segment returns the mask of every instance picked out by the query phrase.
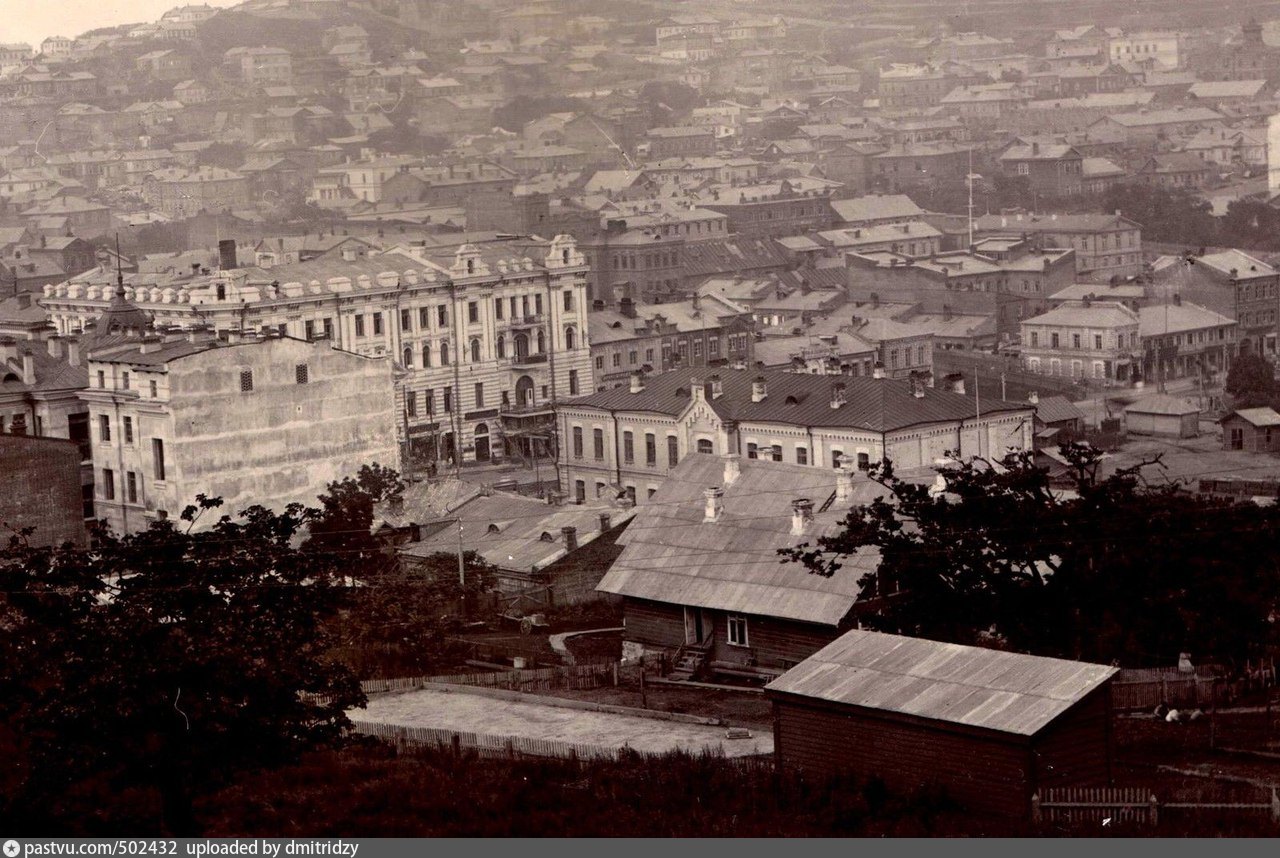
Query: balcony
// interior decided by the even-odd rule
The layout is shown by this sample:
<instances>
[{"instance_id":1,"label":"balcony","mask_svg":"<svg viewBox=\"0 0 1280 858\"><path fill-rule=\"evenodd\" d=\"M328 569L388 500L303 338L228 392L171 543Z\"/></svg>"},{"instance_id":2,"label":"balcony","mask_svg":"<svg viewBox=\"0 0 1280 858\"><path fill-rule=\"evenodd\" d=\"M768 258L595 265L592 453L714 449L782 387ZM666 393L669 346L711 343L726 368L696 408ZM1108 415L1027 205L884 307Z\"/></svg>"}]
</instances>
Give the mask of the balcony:
<instances>
[{"instance_id":1,"label":"balcony","mask_svg":"<svg viewBox=\"0 0 1280 858\"><path fill-rule=\"evenodd\" d=\"M550 414L554 412L554 407L550 401L545 401L540 403L532 402L510 404L504 402L498 409L500 417L523 417Z\"/></svg>"},{"instance_id":2,"label":"balcony","mask_svg":"<svg viewBox=\"0 0 1280 858\"><path fill-rule=\"evenodd\" d=\"M521 356L517 355L508 359L511 366L517 368L535 368L544 365L548 363L548 356L546 352L540 353L533 353Z\"/></svg>"},{"instance_id":3,"label":"balcony","mask_svg":"<svg viewBox=\"0 0 1280 858\"><path fill-rule=\"evenodd\" d=\"M514 330L541 327L545 324L546 318L544 314L540 313L512 317L507 325Z\"/></svg>"}]
</instances>

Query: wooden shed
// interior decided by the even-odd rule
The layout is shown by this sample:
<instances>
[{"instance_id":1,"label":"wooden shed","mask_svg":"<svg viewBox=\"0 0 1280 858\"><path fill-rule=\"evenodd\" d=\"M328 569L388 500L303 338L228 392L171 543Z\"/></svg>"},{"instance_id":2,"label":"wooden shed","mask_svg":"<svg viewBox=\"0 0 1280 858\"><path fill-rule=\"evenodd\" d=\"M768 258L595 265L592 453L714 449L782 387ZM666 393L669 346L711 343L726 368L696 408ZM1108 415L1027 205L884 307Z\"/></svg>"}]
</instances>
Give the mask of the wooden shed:
<instances>
[{"instance_id":1,"label":"wooden shed","mask_svg":"<svg viewBox=\"0 0 1280 858\"><path fill-rule=\"evenodd\" d=\"M1201 410L1198 406L1182 398L1157 393L1140 399L1127 406L1124 411L1126 428L1129 434L1178 438L1192 438L1198 435Z\"/></svg>"},{"instance_id":2,"label":"wooden shed","mask_svg":"<svg viewBox=\"0 0 1280 858\"><path fill-rule=\"evenodd\" d=\"M1220 420L1222 428L1224 449L1254 452L1280 452L1280 413L1269 407L1237 409Z\"/></svg>"},{"instance_id":3,"label":"wooden shed","mask_svg":"<svg viewBox=\"0 0 1280 858\"><path fill-rule=\"evenodd\" d=\"M780 766L825 775L841 773L880 777L890 788L904 793L929 785L942 786L956 802L974 811L1017 817L1029 815L1032 794L1047 787L1086 784L1106 785L1112 774L1113 748L1110 681L1118 669L1094 664L1004 652L853 629L766 686L773 705L776 755Z\"/></svg>"}]
</instances>

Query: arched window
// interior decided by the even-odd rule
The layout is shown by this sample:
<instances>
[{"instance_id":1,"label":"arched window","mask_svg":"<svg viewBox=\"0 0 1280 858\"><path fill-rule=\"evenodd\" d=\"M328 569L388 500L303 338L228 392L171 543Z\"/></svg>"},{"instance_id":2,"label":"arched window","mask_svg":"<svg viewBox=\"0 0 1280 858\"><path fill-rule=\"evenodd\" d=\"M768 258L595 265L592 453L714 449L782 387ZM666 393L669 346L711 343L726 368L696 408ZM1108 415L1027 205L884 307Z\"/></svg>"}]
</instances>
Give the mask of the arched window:
<instances>
[{"instance_id":1,"label":"arched window","mask_svg":"<svg viewBox=\"0 0 1280 858\"><path fill-rule=\"evenodd\" d=\"M472 338L470 342L470 356L473 363L481 361L481 346L479 338Z\"/></svg>"},{"instance_id":2,"label":"arched window","mask_svg":"<svg viewBox=\"0 0 1280 858\"><path fill-rule=\"evenodd\" d=\"M537 336L537 353L545 353L545 336L543 331L539 330Z\"/></svg>"},{"instance_id":3,"label":"arched window","mask_svg":"<svg viewBox=\"0 0 1280 858\"><path fill-rule=\"evenodd\" d=\"M445 366L449 365L449 347L447 342L443 342L440 347L441 357L441 365Z\"/></svg>"},{"instance_id":4,"label":"arched window","mask_svg":"<svg viewBox=\"0 0 1280 858\"><path fill-rule=\"evenodd\" d=\"M413 368L413 351L411 347L405 347L403 354L403 365L407 368Z\"/></svg>"},{"instance_id":5,"label":"arched window","mask_svg":"<svg viewBox=\"0 0 1280 858\"><path fill-rule=\"evenodd\" d=\"M699 439L697 443L697 452L710 454L713 453L713 442L708 439Z\"/></svg>"},{"instance_id":6,"label":"arched window","mask_svg":"<svg viewBox=\"0 0 1280 858\"><path fill-rule=\"evenodd\" d=\"M431 365L431 348L430 344L424 344L422 347L422 364L423 368L429 368Z\"/></svg>"},{"instance_id":7,"label":"arched window","mask_svg":"<svg viewBox=\"0 0 1280 858\"><path fill-rule=\"evenodd\" d=\"M505 339L503 335L499 334L496 340L496 353L498 358L502 359L506 357L505 350Z\"/></svg>"},{"instance_id":8,"label":"arched window","mask_svg":"<svg viewBox=\"0 0 1280 858\"><path fill-rule=\"evenodd\" d=\"M576 333L573 327L571 326L565 329L565 346L567 350L572 350L576 348Z\"/></svg>"}]
</instances>

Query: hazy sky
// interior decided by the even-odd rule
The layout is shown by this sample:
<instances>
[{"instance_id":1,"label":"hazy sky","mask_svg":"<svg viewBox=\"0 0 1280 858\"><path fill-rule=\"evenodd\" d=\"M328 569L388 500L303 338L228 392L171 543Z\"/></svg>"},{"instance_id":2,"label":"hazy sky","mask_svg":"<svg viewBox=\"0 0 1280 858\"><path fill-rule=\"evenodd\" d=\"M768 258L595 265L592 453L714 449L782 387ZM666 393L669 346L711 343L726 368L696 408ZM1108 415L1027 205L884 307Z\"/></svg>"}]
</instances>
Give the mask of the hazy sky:
<instances>
[{"instance_id":1,"label":"hazy sky","mask_svg":"<svg viewBox=\"0 0 1280 858\"><path fill-rule=\"evenodd\" d=\"M28 42L35 46L47 36L56 34L71 37L98 27L155 20L167 10L191 0L0 0L0 42ZM239 0L194 0L218 7L227 7L235 4Z\"/></svg>"}]
</instances>

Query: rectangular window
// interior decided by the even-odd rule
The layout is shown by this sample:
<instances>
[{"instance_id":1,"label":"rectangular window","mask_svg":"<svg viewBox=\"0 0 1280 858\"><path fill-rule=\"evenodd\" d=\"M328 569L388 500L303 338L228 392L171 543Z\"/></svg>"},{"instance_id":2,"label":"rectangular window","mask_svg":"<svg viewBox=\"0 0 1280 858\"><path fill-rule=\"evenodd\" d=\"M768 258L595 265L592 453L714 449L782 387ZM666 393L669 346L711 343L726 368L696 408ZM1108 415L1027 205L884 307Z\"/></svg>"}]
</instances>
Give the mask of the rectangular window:
<instances>
[{"instance_id":1,"label":"rectangular window","mask_svg":"<svg viewBox=\"0 0 1280 858\"><path fill-rule=\"evenodd\" d=\"M728 633L728 644L736 646L745 647L749 646L747 625L747 621L746 617L738 615L729 615L727 619Z\"/></svg>"},{"instance_id":2,"label":"rectangular window","mask_svg":"<svg viewBox=\"0 0 1280 858\"><path fill-rule=\"evenodd\" d=\"M372 314L373 326L373 332L375 336L383 334L383 323L382 314L379 312Z\"/></svg>"},{"instance_id":3,"label":"rectangular window","mask_svg":"<svg viewBox=\"0 0 1280 858\"><path fill-rule=\"evenodd\" d=\"M253 370L241 370L239 374L239 384L241 392L250 392L254 390Z\"/></svg>"},{"instance_id":4,"label":"rectangular window","mask_svg":"<svg viewBox=\"0 0 1280 858\"><path fill-rule=\"evenodd\" d=\"M127 370L122 373L122 381L121 388L124 390L130 390L130 374Z\"/></svg>"},{"instance_id":5,"label":"rectangular window","mask_svg":"<svg viewBox=\"0 0 1280 858\"><path fill-rule=\"evenodd\" d=\"M355 334L357 337L361 337L365 335L364 315L358 313L354 318Z\"/></svg>"},{"instance_id":6,"label":"rectangular window","mask_svg":"<svg viewBox=\"0 0 1280 858\"><path fill-rule=\"evenodd\" d=\"M1056 349L1060 346L1059 338L1059 334L1055 332L1051 334L1051 347Z\"/></svg>"},{"instance_id":7,"label":"rectangular window","mask_svg":"<svg viewBox=\"0 0 1280 858\"><path fill-rule=\"evenodd\" d=\"M400 327L401 331L410 331L412 328L412 315L410 310L406 309L402 309L400 312Z\"/></svg>"},{"instance_id":8,"label":"rectangular window","mask_svg":"<svg viewBox=\"0 0 1280 858\"><path fill-rule=\"evenodd\" d=\"M484 408L484 387L483 383L475 383L474 387L475 405L476 408Z\"/></svg>"},{"instance_id":9,"label":"rectangular window","mask_svg":"<svg viewBox=\"0 0 1280 858\"><path fill-rule=\"evenodd\" d=\"M702 357L703 345L702 340L695 340L693 343L693 357L698 358Z\"/></svg>"},{"instance_id":10,"label":"rectangular window","mask_svg":"<svg viewBox=\"0 0 1280 858\"><path fill-rule=\"evenodd\" d=\"M111 442L111 427L109 415L100 415L99 419L100 441L107 442Z\"/></svg>"},{"instance_id":11,"label":"rectangular window","mask_svg":"<svg viewBox=\"0 0 1280 858\"><path fill-rule=\"evenodd\" d=\"M574 295L572 290L565 290L563 293L563 307L565 312L572 312L574 309Z\"/></svg>"},{"instance_id":12,"label":"rectangular window","mask_svg":"<svg viewBox=\"0 0 1280 858\"><path fill-rule=\"evenodd\" d=\"M535 314L540 315L543 313L543 304L542 295L539 293L534 296L535 300Z\"/></svg>"},{"instance_id":13,"label":"rectangular window","mask_svg":"<svg viewBox=\"0 0 1280 858\"><path fill-rule=\"evenodd\" d=\"M579 392L579 377L578 370L569 370L569 391L570 395L577 395Z\"/></svg>"},{"instance_id":14,"label":"rectangular window","mask_svg":"<svg viewBox=\"0 0 1280 858\"><path fill-rule=\"evenodd\" d=\"M448 327L448 309L446 305L439 305L437 308L437 322L439 327L443 328Z\"/></svg>"},{"instance_id":15,"label":"rectangular window","mask_svg":"<svg viewBox=\"0 0 1280 858\"><path fill-rule=\"evenodd\" d=\"M611 365L615 368L620 367L621 363L621 353L616 352L611 355Z\"/></svg>"},{"instance_id":16,"label":"rectangular window","mask_svg":"<svg viewBox=\"0 0 1280 858\"><path fill-rule=\"evenodd\" d=\"M419 326L420 330L424 330L428 329L430 320L430 308L426 307L421 307L419 310Z\"/></svg>"},{"instance_id":17,"label":"rectangular window","mask_svg":"<svg viewBox=\"0 0 1280 858\"><path fill-rule=\"evenodd\" d=\"M647 363L652 364L654 357L654 350L651 348L647 348L645 354L645 359Z\"/></svg>"},{"instance_id":18,"label":"rectangular window","mask_svg":"<svg viewBox=\"0 0 1280 858\"><path fill-rule=\"evenodd\" d=\"M572 447L575 458L583 458L583 432L581 427L573 427L572 432Z\"/></svg>"},{"instance_id":19,"label":"rectangular window","mask_svg":"<svg viewBox=\"0 0 1280 858\"><path fill-rule=\"evenodd\" d=\"M623 449L624 463L629 464L634 463L634 439L632 431L625 431L623 435Z\"/></svg>"},{"instance_id":20,"label":"rectangular window","mask_svg":"<svg viewBox=\"0 0 1280 858\"><path fill-rule=\"evenodd\" d=\"M656 450L656 436L652 433L646 433L645 439L646 447L646 464L650 466L656 466L657 457Z\"/></svg>"},{"instance_id":21,"label":"rectangular window","mask_svg":"<svg viewBox=\"0 0 1280 858\"><path fill-rule=\"evenodd\" d=\"M100 388L105 388L105 371L99 370L97 373L97 386Z\"/></svg>"},{"instance_id":22,"label":"rectangular window","mask_svg":"<svg viewBox=\"0 0 1280 858\"><path fill-rule=\"evenodd\" d=\"M597 356L595 359L595 368L598 370L603 370L604 366L604 361L603 356Z\"/></svg>"},{"instance_id":23,"label":"rectangular window","mask_svg":"<svg viewBox=\"0 0 1280 858\"><path fill-rule=\"evenodd\" d=\"M674 436L668 436L667 441L668 461L669 467L675 467L679 462L678 439Z\"/></svg>"},{"instance_id":24,"label":"rectangular window","mask_svg":"<svg viewBox=\"0 0 1280 858\"><path fill-rule=\"evenodd\" d=\"M137 478L135 472L130 471L126 473L126 498L129 503L138 503Z\"/></svg>"},{"instance_id":25,"label":"rectangular window","mask_svg":"<svg viewBox=\"0 0 1280 858\"><path fill-rule=\"evenodd\" d=\"M1103 347L1103 336L1099 334L1094 336L1094 348L1097 350L1101 350Z\"/></svg>"},{"instance_id":26,"label":"rectangular window","mask_svg":"<svg viewBox=\"0 0 1280 858\"><path fill-rule=\"evenodd\" d=\"M164 481L166 478L166 468L163 439L153 439L152 444L154 479L158 481Z\"/></svg>"},{"instance_id":27,"label":"rectangular window","mask_svg":"<svg viewBox=\"0 0 1280 858\"><path fill-rule=\"evenodd\" d=\"M712 338L708 344L708 351L710 356L717 356L720 352L720 342L719 338Z\"/></svg>"},{"instance_id":28,"label":"rectangular window","mask_svg":"<svg viewBox=\"0 0 1280 858\"><path fill-rule=\"evenodd\" d=\"M102 496L107 500L115 500L115 491L114 474L113 470L104 468L102 472Z\"/></svg>"},{"instance_id":29,"label":"rectangular window","mask_svg":"<svg viewBox=\"0 0 1280 858\"><path fill-rule=\"evenodd\" d=\"M332 339L333 335L333 324L332 319L327 317L322 320L322 327L324 338Z\"/></svg>"},{"instance_id":30,"label":"rectangular window","mask_svg":"<svg viewBox=\"0 0 1280 858\"><path fill-rule=\"evenodd\" d=\"M502 298L494 298L494 306L495 318L498 320L504 320L504 302Z\"/></svg>"},{"instance_id":31,"label":"rectangular window","mask_svg":"<svg viewBox=\"0 0 1280 858\"><path fill-rule=\"evenodd\" d=\"M586 493L585 482L581 480L575 480L575 498L578 503L584 503L586 499Z\"/></svg>"},{"instance_id":32,"label":"rectangular window","mask_svg":"<svg viewBox=\"0 0 1280 858\"><path fill-rule=\"evenodd\" d=\"M800 465L808 465L808 451L806 447L796 447L796 463Z\"/></svg>"},{"instance_id":33,"label":"rectangular window","mask_svg":"<svg viewBox=\"0 0 1280 858\"><path fill-rule=\"evenodd\" d=\"M408 416L416 416L416 404L417 396L415 392L411 391L406 391L406 412Z\"/></svg>"},{"instance_id":34,"label":"rectangular window","mask_svg":"<svg viewBox=\"0 0 1280 858\"><path fill-rule=\"evenodd\" d=\"M425 408L428 415L434 414L434 392L428 389L425 393Z\"/></svg>"},{"instance_id":35,"label":"rectangular window","mask_svg":"<svg viewBox=\"0 0 1280 858\"><path fill-rule=\"evenodd\" d=\"M1077 333L1072 335L1072 345L1073 349L1081 349L1081 335Z\"/></svg>"},{"instance_id":36,"label":"rectangular window","mask_svg":"<svg viewBox=\"0 0 1280 858\"><path fill-rule=\"evenodd\" d=\"M122 419L123 423L122 427L123 431L123 439L125 444L133 444L134 439L133 426L133 420L131 416L124 416Z\"/></svg>"},{"instance_id":37,"label":"rectangular window","mask_svg":"<svg viewBox=\"0 0 1280 858\"><path fill-rule=\"evenodd\" d=\"M593 451L595 460L604 460L604 434L602 429L597 428L593 430Z\"/></svg>"},{"instance_id":38,"label":"rectangular window","mask_svg":"<svg viewBox=\"0 0 1280 858\"><path fill-rule=\"evenodd\" d=\"M629 365L633 366L637 365L638 361L638 354L637 350L629 350L628 357L628 361Z\"/></svg>"},{"instance_id":39,"label":"rectangular window","mask_svg":"<svg viewBox=\"0 0 1280 858\"><path fill-rule=\"evenodd\" d=\"M747 459L758 459L758 447L756 443L752 442L747 444Z\"/></svg>"},{"instance_id":40,"label":"rectangular window","mask_svg":"<svg viewBox=\"0 0 1280 858\"><path fill-rule=\"evenodd\" d=\"M771 448L771 457L774 462L783 462L783 456L781 445L773 445Z\"/></svg>"},{"instance_id":41,"label":"rectangular window","mask_svg":"<svg viewBox=\"0 0 1280 858\"><path fill-rule=\"evenodd\" d=\"M1034 347L1038 346L1038 339L1039 341L1038 332L1033 331L1030 335L1030 344Z\"/></svg>"},{"instance_id":42,"label":"rectangular window","mask_svg":"<svg viewBox=\"0 0 1280 858\"><path fill-rule=\"evenodd\" d=\"M469 323L474 324L479 322L479 315L478 302L472 301L467 303L468 321Z\"/></svg>"},{"instance_id":43,"label":"rectangular window","mask_svg":"<svg viewBox=\"0 0 1280 858\"><path fill-rule=\"evenodd\" d=\"M453 409L452 404L452 386L447 386L443 388L443 410L447 413L451 413Z\"/></svg>"},{"instance_id":44,"label":"rectangular window","mask_svg":"<svg viewBox=\"0 0 1280 858\"><path fill-rule=\"evenodd\" d=\"M309 341L313 340L315 336L314 321L309 320L304 323L304 337Z\"/></svg>"}]
</instances>

